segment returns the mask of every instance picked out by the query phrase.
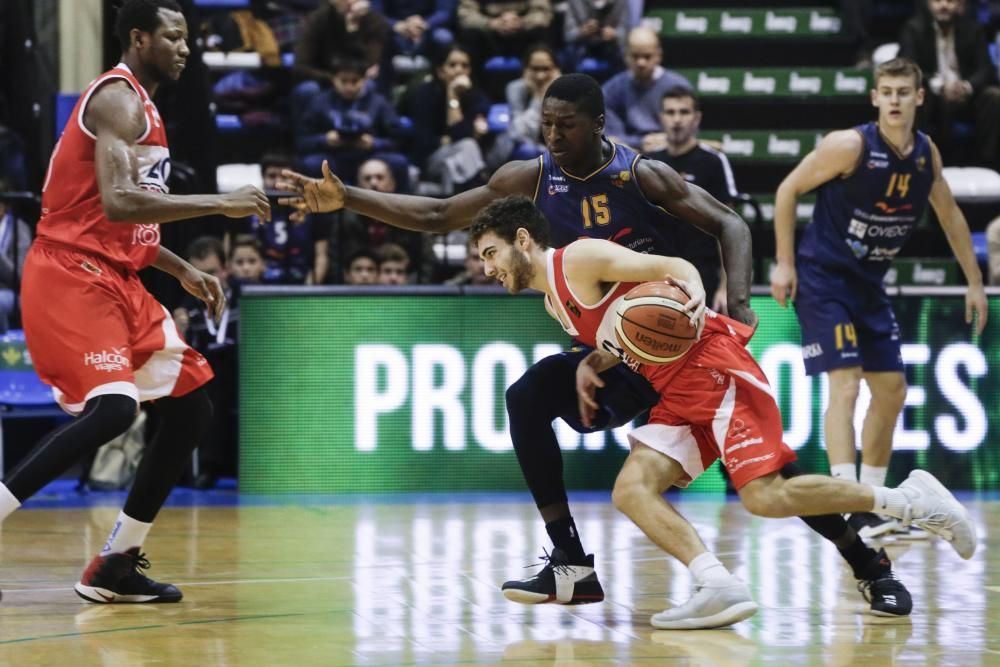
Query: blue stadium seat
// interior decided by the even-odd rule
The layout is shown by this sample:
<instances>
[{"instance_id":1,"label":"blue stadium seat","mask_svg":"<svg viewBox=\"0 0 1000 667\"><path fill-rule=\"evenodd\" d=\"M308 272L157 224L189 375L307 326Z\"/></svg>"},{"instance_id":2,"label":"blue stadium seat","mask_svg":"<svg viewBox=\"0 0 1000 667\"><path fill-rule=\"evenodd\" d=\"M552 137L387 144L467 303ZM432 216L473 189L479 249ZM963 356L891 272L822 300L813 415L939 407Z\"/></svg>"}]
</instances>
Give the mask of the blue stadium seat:
<instances>
[{"instance_id":1,"label":"blue stadium seat","mask_svg":"<svg viewBox=\"0 0 1000 667\"><path fill-rule=\"evenodd\" d=\"M41 381L35 372L25 342L23 330L10 330L0 336L0 421L12 418L45 417L63 417L67 415L55 403L51 389ZM0 477L4 470L3 428L0 422Z\"/></svg>"},{"instance_id":2,"label":"blue stadium seat","mask_svg":"<svg viewBox=\"0 0 1000 667\"><path fill-rule=\"evenodd\" d=\"M986 234L983 230L980 232L973 232L971 235L973 247L977 261L982 266L988 266L988 244Z\"/></svg>"},{"instance_id":3,"label":"blue stadium seat","mask_svg":"<svg viewBox=\"0 0 1000 667\"><path fill-rule=\"evenodd\" d=\"M55 133L56 137L60 136L80 95L77 93L57 93L55 103Z\"/></svg>"},{"instance_id":4,"label":"blue stadium seat","mask_svg":"<svg viewBox=\"0 0 1000 667\"><path fill-rule=\"evenodd\" d=\"M195 5L199 7L210 8L231 8L235 9L242 8L249 8L252 0L195 0Z\"/></svg>"},{"instance_id":5,"label":"blue stadium seat","mask_svg":"<svg viewBox=\"0 0 1000 667\"><path fill-rule=\"evenodd\" d=\"M282 65L289 68L293 66L295 62L295 56L294 52L286 52L281 54L281 59Z\"/></svg>"},{"instance_id":6,"label":"blue stadium seat","mask_svg":"<svg viewBox=\"0 0 1000 667\"><path fill-rule=\"evenodd\" d=\"M495 56L486 61L483 69L488 72L503 73L521 72L522 68L521 59L514 57Z\"/></svg>"},{"instance_id":7,"label":"blue stadium seat","mask_svg":"<svg viewBox=\"0 0 1000 667\"><path fill-rule=\"evenodd\" d=\"M490 132L497 133L506 131L510 122L510 112L509 105L505 103L491 104L487 119L488 125Z\"/></svg>"},{"instance_id":8,"label":"blue stadium seat","mask_svg":"<svg viewBox=\"0 0 1000 667\"><path fill-rule=\"evenodd\" d=\"M578 72L593 75L599 75L608 72L611 68L611 64L608 60L590 57L584 57L579 63L578 68Z\"/></svg>"},{"instance_id":9,"label":"blue stadium seat","mask_svg":"<svg viewBox=\"0 0 1000 667\"><path fill-rule=\"evenodd\" d=\"M235 132L241 130L243 126L240 117L234 114L218 114L216 117L216 126L219 131L224 132Z\"/></svg>"}]
</instances>

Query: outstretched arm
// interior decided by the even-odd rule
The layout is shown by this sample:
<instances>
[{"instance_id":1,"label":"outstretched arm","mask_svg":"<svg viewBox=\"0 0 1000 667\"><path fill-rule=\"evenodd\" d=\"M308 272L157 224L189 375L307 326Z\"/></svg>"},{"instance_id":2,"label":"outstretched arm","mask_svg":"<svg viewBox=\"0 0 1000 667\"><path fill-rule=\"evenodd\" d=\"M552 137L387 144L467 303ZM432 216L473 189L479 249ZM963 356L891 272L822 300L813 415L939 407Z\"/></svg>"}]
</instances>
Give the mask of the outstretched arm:
<instances>
[{"instance_id":1,"label":"outstretched arm","mask_svg":"<svg viewBox=\"0 0 1000 667\"><path fill-rule=\"evenodd\" d=\"M170 195L143 189L138 185L139 169L134 146L146 127L145 112L141 100L128 84L122 81L114 81L101 87L89 101L84 116L84 125L96 135L95 158L96 173L105 215L112 222L152 224L173 222L208 215L219 214L231 217L244 217L254 214L270 220L270 206L264 193L250 185L226 195Z\"/></svg>"},{"instance_id":2,"label":"outstretched arm","mask_svg":"<svg viewBox=\"0 0 1000 667\"><path fill-rule=\"evenodd\" d=\"M648 200L676 216L718 239L721 245L723 264L727 277L727 295L729 316L751 326L756 326L757 317L749 307L752 251L749 228L739 215L718 201L698 186L688 183L666 164L653 160L640 160L636 170L640 187Z\"/></svg>"},{"instance_id":3,"label":"outstretched arm","mask_svg":"<svg viewBox=\"0 0 1000 667\"><path fill-rule=\"evenodd\" d=\"M537 160L510 162L498 169L486 185L443 199L408 195L383 193L345 185L329 169L324 161L322 179L313 179L289 170L284 170L278 188L295 194L278 200L280 203L313 213L328 212L344 208L400 228L415 231L441 233L464 228L469 225L476 214L494 200L507 195L533 196L537 184L539 165Z\"/></svg>"},{"instance_id":4,"label":"outstretched arm","mask_svg":"<svg viewBox=\"0 0 1000 667\"><path fill-rule=\"evenodd\" d=\"M794 242L796 218L796 205L798 197L833 179L850 174L855 168L863 150L863 139L856 130L841 130L829 134L783 180L776 193L774 219L776 246L776 266L770 279L772 296L784 307L788 298L794 301L797 288Z\"/></svg>"},{"instance_id":5,"label":"outstretched arm","mask_svg":"<svg viewBox=\"0 0 1000 667\"><path fill-rule=\"evenodd\" d=\"M966 296L966 322L972 324L974 311L976 315L976 333L981 334L985 327L988 315L988 306L981 272L976 259L967 222L942 174L942 161L936 145L932 144L934 179L929 199L949 244L963 271L968 285Z\"/></svg>"}]
</instances>

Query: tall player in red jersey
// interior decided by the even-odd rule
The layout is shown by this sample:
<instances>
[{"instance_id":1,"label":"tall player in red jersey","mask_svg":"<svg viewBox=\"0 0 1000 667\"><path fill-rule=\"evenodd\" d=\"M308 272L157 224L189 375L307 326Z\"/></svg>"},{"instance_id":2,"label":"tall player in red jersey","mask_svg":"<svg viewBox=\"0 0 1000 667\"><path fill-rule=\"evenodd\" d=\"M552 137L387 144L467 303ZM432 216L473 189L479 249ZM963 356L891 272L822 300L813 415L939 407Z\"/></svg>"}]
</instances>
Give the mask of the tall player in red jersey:
<instances>
[{"instance_id":1,"label":"tall player in red jersey","mask_svg":"<svg viewBox=\"0 0 1000 667\"><path fill-rule=\"evenodd\" d=\"M128 429L141 402L155 400L162 427L147 447L125 505L101 553L89 564L75 590L91 602L178 602L182 596L176 587L151 580L140 572L150 566L140 549L155 517L186 464L211 415L212 405L202 386L213 376L205 359L182 341L168 311L145 290L135 272L151 265L176 277L188 292L202 299L218 314L225 306L220 282L160 246L159 224L213 214L237 218L253 214L270 217L266 196L250 185L227 195L175 196L167 194L170 159L163 124L151 99L159 85L180 78L188 55L186 22L177 3L166 0L127 0L118 12L116 29L123 46L122 63L94 80L80 98L52 156L43 188L42 213L36 240L26 259L22 289L23 319L29 353L41 378L50 385L60 406L78 417L45 438L0 484L0 520L86 454Z\"/></svg>"},{"instance_id":2,"label":"tall player in red jersey","mask_svg":"<svg viewBox=\"0 0 1000 667\"><path fill-rule=\"evenodd\" d=\"M692 298L686 306L696 318L704 306L705 293L696 268L684 259L635 252L609 241L583 238L555 251L548 247L548 222L531 201L520 196L495 200L476 217L469 234L484 261L486 274L497 278L512 294L530 287L544 293L546 309L568 333L595 350L578 365L577 384L582 421L587 425L599 407L594 399L596 388L603 385L598 373L621 362L644 376L659 393L659 401L651 410L648 423L629 433L631 451L615 483L612 502L662 549L689 567L697 586L689 602L654 615L650 623L662 629L688 629L724 626L749 617L757 610L748 590L705 546L694 529L661 495L672 485L684 487L718 458L724 463L746 509L757 515L769 517L817 516L874 510L912 522L946 538L963 558L971 558L976 548L975 528L966 511L931 474L917 470L898 488L874 487L821 475L785 474L795 455L782 441L782 420L766 377L744 346L754 331L748 326L707 310L701 337L681 359L667 365L644 365L629 357L618 345L614 332L616 303L638 283L676 278L683 282ZM556 589L585 585L594 568L571 564L556 571ZM902 589L883 596L881 606L872 610L882 615L904 615L910 612L909 595ZM883 594L894 579L882 552L874 567L886 568Z\"/></svg>"}]
</instances>

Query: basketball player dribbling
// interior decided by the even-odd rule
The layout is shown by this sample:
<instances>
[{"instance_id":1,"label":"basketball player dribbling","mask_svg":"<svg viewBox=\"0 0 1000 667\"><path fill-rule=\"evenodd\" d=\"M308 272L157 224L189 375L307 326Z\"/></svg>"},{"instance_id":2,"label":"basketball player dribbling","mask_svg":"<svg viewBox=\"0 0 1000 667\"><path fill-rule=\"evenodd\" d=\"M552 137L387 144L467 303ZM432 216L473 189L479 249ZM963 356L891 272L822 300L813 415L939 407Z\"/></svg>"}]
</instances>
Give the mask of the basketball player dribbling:
<instances>
[{"instance_id":1,"label":"basketball player dribbling","mask_svg":"<svg viewBox=\"0 0 1000 667\"><path fill-rule=\"evenodd\" d=\"M748 227L736 214L662 163L642 157L630 148L604 138L604 100L600 84L582 73L559 76L547 89L542 106L542 133L548 150L538 159L509 162L498 169L484 186L444 199L387 194L345 186L326 168L320 181L286 171L284 187L300 195L282 201L315 213L346 208L401 228L438 233L465 228L484 206L505 195L531 196L551 222L551 235L556 246L584 237L610 239L636 251L671 256L678 217L719 240L728 280L728 310L735 319L753 325L756 317L749 307L750 239ZM561 564L593 566L593 555L586 554L570 510L562 472L562 454L551 422L559 417L580 433L627 424L657 401L654 390L641 377L614 367L605 374L606 387L602 391L602 408L589 429L579 422L574 382L577 364L589 352L579 346L537 362L506 391L511 438L522 472L555 547L541 577L504 583L504 595L521 602L520 590L534 591L547 601L566 603L600 602L604 594L596 574L577 586L561 586L557 596L552 572Z\"/></svg>"},{"instance_id":2,"label":"basketball player dribbling","mask_svg":"<svg viewBox=\"0 0 1000 667\"><path fill-rule=\"evenodd\" d=\"M584 239L557 250L549 247L548 221L527 197L505 197L490 204L474 219L469 238L478 248L486 274L497 278L513 294L531 287L545 294L545 307L567 333L593 348L578 366L576 382L581 420L588 426L599 406L594 393L604 384L599 374L618 363L645 377L658 393L658 403L652 408L648 423L629 432L631 450L614 484L613 501L655 544L688 566L696 583L694 595L684 604L652 616L651 625L666 629L689 629L725 626L751 616L757 609L747 588L707 549L691 525L667 503L662 494L672 485L684 487L719 457L727 469L745 507L753 514L769 517L813 516L875 510L921 526L947 539L962 558L971 558L977 548L975 528L967 512L931 474L917 469L898 488L874 487L821 475L781 474L797 457L782 441L782 419L766 378L745 346L754 329L704 308L705 293L696 268L683 259L637 253L605 240ZM700 339L676 362L660 365L643 364L621 349L615 334L615 306L638 283L675 279L692 297L685 307L696 320L705 317ZM882 606L872 610L883 615L901 615L895 594L883 596ZM887 590L887 580L874 584ZM592 575L584 568L574 575Z\"/></svg>"},{"instance_id":3,"label":"basketball player dribbling","mask_svg":"<svg viewBox=\"0 0 1000 667\"><path fill-rule=\"evenodd\" d=\"M808 375L828 374L829 399L824 418L824 432L832 476L857 481L854 413L862 378L870 388L871 398L861 434L862 448L861 483L884 486L890 459L893 435L907 392L899 329L882 282L885 273L921 219L930 202L966 278L966 321L971 324L976 314L976 331L981 334L987 322L988 306L967 223L943 177L940 153L928 135L914 130L916 113L923 100L922 75L917 64L900 57L878 66L870 101L878 110L878 121L831 133L780 183L775 204L776 267L771 277L771 294L783 306L790 297L800 321L805 369ZM893 518L858 512L850 517L850 524L864 537L876 537L890 531L909 532ZM794 246L795 210L797 196L818 188L816 207L796 254Z\"/></svg>"},{"instance_id":4,"label":"basketball player dribbling","mask_svg":"<svg viewBox=\"0 0 1000 667\"><path fill-rule=\"evenodd\" d=\"M43 188L42 211L36 239L26 259L22 289L23 319L27 345L40 378L52 386L57 402L76 418L47 436L0 483L0 521L82 457L130 428L140 402L154 401L163 426L147 446L124 507L100 553L95 557L74 588L81 597L95 603L176 602L183 596L176 587L151 580L141 572L150 566L141 548L154 519L183 470L210 417L213 408L202 386L213 376L205 359L181 340L170 314L143 288L136 271L151 265L174 276L189 293L203 300L215 314L223 312L225 299L219 281L160 246L159 224L213 214L236 218L271 215L266 195L250 185L227 195L174 196L166 193L170 159L164 127L151 98L159 85L179 79L188 55L186 21L173 0L127 0L118 11L116 31L124 49L121 63L92 82L81 96L52 155Z\"/></svg>"}]
</instances>

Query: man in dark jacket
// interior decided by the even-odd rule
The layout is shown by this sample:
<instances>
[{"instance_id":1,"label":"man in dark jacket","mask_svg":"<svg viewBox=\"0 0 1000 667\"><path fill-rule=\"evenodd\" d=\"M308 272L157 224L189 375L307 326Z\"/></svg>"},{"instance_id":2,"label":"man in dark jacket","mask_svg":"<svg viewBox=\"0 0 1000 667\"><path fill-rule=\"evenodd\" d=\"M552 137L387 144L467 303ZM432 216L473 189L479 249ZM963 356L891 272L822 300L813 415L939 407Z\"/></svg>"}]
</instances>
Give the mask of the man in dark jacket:
<instances>
[{"instance_id":1,"label":"man in dark jacket","mask_svg":"<svg viewBox=\"0 0 1000 667\"><path fill-rule=\"evenodd\" d=\"M954 150L952 133L954 121L975 122L976 158L991 166L1000 165L1000 88L996 84L996 72L988 53L987 43L981 27L973 20L962 15L962 2L958 0L927 0L927 11L920 11L904 25L899 39L900 47L899 56L914 60L925 74L926 95L920 124L935 140L948 160Z\"/></svg>"}]
</instances>

